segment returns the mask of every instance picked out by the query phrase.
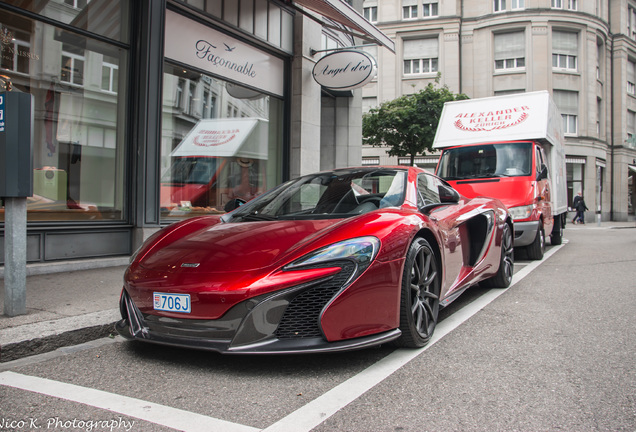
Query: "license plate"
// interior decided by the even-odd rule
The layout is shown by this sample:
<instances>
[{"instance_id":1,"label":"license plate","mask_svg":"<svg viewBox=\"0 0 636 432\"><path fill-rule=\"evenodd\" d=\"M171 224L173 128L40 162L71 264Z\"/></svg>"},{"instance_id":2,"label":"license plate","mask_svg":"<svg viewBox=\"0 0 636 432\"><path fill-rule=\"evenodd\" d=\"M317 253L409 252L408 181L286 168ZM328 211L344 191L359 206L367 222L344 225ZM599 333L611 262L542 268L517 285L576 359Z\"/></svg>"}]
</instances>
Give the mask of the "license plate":
<instances>
[{"instance_id":1,"label":"license plate","mask_svg":"<svg viewBox=\"0 0 636 432\"><path fill-rule=\"evenodd\" d=\"M153 295L154 301L154 309L157 310L174 312L187 313L191 312L190 294L175 294L159 293L155 292Z\"/></svg>"}]
</instances>

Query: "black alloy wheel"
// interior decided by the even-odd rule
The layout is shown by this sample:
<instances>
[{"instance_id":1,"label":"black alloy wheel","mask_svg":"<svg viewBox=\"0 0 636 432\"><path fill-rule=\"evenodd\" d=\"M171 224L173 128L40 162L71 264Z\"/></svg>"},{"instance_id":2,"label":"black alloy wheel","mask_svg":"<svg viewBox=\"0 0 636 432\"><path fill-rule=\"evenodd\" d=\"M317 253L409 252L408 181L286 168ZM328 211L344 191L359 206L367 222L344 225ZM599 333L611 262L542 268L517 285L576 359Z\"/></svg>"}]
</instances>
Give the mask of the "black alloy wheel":
<instances>
[{"instance_id":1,"label":"black alloy wheel","mask_svg":"<svg viewBox=\"0 0 636 432\"><path fill-rule=\"evenodd\" d=\"M425 346L430 340L436 327L439 309L439 300L441 285L441 277L437 257L428 242L422 238L416 238L411 245L408 252L403 273L401 290L400 323L401 337L397 339L396 344L404 347L417 348Z\"/></svg>"},{"instance_id":2,"label":"black alloy wheel","mask_svg":"<svg viewBox=\"0 0 636 432\"><path fill-rule=\"evenodd\" d=\"M501 250L500 264L497 273L490 278L480 282L480 285L485 288L505 288L509 287L512 280L514 269L514 255L512 231L508 224L504 224L502 231Z\"/></svg>"}]
</instances>

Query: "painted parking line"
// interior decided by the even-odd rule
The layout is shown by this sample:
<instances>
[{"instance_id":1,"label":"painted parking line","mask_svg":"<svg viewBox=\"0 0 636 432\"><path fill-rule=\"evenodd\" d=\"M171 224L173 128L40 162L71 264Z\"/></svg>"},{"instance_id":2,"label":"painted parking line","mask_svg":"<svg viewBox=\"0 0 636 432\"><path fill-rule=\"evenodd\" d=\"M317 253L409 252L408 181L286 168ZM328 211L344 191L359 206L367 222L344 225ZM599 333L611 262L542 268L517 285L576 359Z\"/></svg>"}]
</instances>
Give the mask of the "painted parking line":
<instances>
[{"instance_id":1,"label":"painted parking line","mask_svg":"<svg viewBox=\"0 0 636 432\"><path fill-rule=\"evenodd\" d=\"M262 432L300 432L309 431L318 426L338 411L384 380L403 366L421 354L505 292L508 289L492 289L471 303L446 318L437 326L429 344L420 349L399 349L355 376L344 382L267 428ZM525 277L543 262L548 259L564 245L560 245L552 248L546 252L542 260L529 262L524 268L515 273L509 289Z\"/></svg>"},{"instance_id":2,"label":"painted parking line","mask_svg":"<svg viewBox=\"0 0 636 432\"><path fill-rule=\"evenodd\" d=\"M93 389L52 380L5 371L0 373L0 385L16 388L71 401L110 411L156 424L184 431L199 431L206 430L210 431L247 432L256 432L257 428L242 425L163 405Z\"/></svg>"},{"instance_id":3,"label":"painted parking line","mask_svg":"<svg viewBox=\"0 0 636 432\"><path fill-rule=\"evenodd\" d=\"M428 349L504 293L508 289L492 289L439 323L428 345L420 349L398 349L386 357L263 430L263 432L308 432L322 423ZM47 379L6 371L0 373L0 385L12 387L79 403L110 411L156 424L184 431L217 430L232 432L255 432L259 429L226 421L187 411L103 391ZM515 272L510 288L519 282L565 245L551 247L545 254L542 260L529 262L521 269Z\"/></svg>"}]
</instances>

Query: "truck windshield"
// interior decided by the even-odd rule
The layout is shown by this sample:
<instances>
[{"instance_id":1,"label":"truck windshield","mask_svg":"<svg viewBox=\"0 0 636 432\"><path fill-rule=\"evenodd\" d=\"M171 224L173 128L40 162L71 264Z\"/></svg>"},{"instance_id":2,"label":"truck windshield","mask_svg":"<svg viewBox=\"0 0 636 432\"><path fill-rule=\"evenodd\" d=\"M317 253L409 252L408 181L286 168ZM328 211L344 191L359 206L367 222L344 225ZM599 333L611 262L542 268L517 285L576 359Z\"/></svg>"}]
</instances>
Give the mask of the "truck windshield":
<instances>
[{"instance_id":1,"label":"truck windshield","mask_svg":"<svg viewBox=\"0 0 636 432\"><path fill-rule=\"evenodd\" d=\"M532 164L532 144L528 142L509 143L477 145L447 149L443 151L440 161L437 175L446 180L453 180L477 178L520 176L531 176Z\"/></svg>"},{"instance_id":2,"label":"truck windshield","mask_svg":"<svg viewBox=\"0 0 636 432\"><path fill-rule=\"evenodd\" d=\"M217 165L218 158L204 157L191 157L186 158L174 158L172 165L163 175L161 181L162 183L183 184L208 184L215 173Z\"/></svg>"}]
</instances>

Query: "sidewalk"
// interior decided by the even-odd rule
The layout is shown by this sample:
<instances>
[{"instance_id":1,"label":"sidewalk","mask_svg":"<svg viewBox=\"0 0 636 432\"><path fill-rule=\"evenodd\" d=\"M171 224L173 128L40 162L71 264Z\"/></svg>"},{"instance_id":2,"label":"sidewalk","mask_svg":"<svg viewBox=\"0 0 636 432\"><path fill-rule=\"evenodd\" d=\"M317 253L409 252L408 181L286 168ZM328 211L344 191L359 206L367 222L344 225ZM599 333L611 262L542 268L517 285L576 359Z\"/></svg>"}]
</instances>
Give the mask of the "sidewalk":
<instances>
[{"instance_id":1,"label":"sidewalk","mask_svg":"<svg viewBox=\"0 0 636 432\"><path fill-rule=\"evenodd\" d=\"M118 258L92 261L68 262L45 265L37 264L28 266L27 273L26 314L12 317L0 314L0 363L27 356L54 350L60 347L73 345L114 334L114 324L120 317L118 302L128 258ZM4 279L0 279L0 304L4 307ZM82 269L88 266L98 266L109 263L110 267L87 269Z\"/></svg>"},{"instance_id":2,"label":"sidewalk","mask_svg":"<svg viewBox=\"0 0 636 432\"><path fill-rule=\"evenodd\" d=\"M42 265L38 264L28 266L27 275L27 314L14 317L0 316L0 363L57 349L64 346L74 345L114 334L114 323L120 319L118 304L127 258L112 259L94 260L91 264L84 261ZM609 229L636 228L636 222L602 222L600 226L596 223L581 225L567 224L565 232L566 239L568 230ZM0 304L4 306L4 279L0 279ZM82 269L87 267L107 264L111 267ZM4 269L0 267L0 275L4 276Z\"/></svg>"}]
</instances>

